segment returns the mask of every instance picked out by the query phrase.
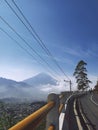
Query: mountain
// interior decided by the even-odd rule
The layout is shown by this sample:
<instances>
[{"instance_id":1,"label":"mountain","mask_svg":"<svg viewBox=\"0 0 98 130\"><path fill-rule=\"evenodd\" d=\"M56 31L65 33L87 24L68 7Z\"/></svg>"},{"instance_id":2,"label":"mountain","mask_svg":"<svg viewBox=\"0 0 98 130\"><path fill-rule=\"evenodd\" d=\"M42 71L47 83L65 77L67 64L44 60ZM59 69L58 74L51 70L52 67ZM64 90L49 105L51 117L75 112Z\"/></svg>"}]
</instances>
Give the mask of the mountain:
<instances>
[{"instance_id":1,"label":"mountain","mask_svg":"<svg viewBox=\"0 0 98 130\"><path fill-rule=\"evenodd\" d=\"M16 99L16 101L23 100L29 100L33 101L38 100L45 100L49 92L56 88L57 84L57 80L56 80L49 75L44 73L41 73L31 78L25 80L21 82L19 82L9 79L4 78L0 78L0 99L4 99L8 101L12 99Z\"/></svg>"},{"instance_id":2,"label":"mountain","mask_svg":"<svg viewBox=\"0 0 98 130\"><path fill-rule=\"evenodd\" d=\"M28 89L32 88L31 87L31 86L23 82L19 82L12 80L4 78L0 78L0 98L9 98L14 97L15 98L20 97L24 98L22 97L28 97L28 95L25 90Z\"/></svg>"},{"instance_id":3,"label":"mountain","mask_svg":"<svg viewBox=\"0 0 98 130\"><path fill-rule=\"evenodd\" d=\"M1 77L0 80L0 85L10 85L18 83L16 81L4 78Z\"/></svg>"},{"instance_id":4,"label":"mountain","mask_svg":"<svg viewBox=\"0 0 98 130\"><path fill-rule=\"evenodd\" d=\"M22 87L23 86L24 87L31 86L27 84L28 83L14 81L14 80L3 78L1 76L0 81L0 86L13 87L13 86L16 87L14 86L18 87Z\"/></svg>"},{"instance_id":5,"label":"mountain","mask_svg":"<svg viewBox=\"0 0 98 130\"><path fill-rule=\"evenodd\" d=\"M49 85L47 84L53 85L57 85L57 80L53 78L49 75L45 73L39 73L39 74L35 76L30 78L23 81L24 82L32 86L37 87L43 85Z\"/></svg>"}]
</instances>

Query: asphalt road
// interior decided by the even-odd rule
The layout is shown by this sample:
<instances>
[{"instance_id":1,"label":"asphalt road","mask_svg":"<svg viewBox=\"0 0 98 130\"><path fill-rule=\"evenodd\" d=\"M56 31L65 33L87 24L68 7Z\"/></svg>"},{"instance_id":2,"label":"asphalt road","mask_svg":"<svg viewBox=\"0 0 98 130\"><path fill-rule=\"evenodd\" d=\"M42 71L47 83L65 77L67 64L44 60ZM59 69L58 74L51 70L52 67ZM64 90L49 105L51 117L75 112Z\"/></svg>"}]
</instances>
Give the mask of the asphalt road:
<instances>
[{"instance_id":1,"label":"asphalt road","mask_svg":"<svg viewBox=\"0 0 98 130\"><path fill-rule=\"evenodd\" d=\"M85 95L85 96L80 98L81 104L84 112L90 123L90 126L91 124L94 130L98 130L98 105L96 105L98 102L97 103L98 99L98 94L93 94L93 96L90 94L89 94Z\"/></svg>"},{"instance_id":2,"label":"asphalt road","mask_svg":"<svg viewBox=\"0 0 98 130\"><path fill-rule=\"evenodd\" d=\"M97 104L98 104L98 93L93 93L91 97L93 101Z\"/></svg>"},{"instance_id":3,"label":"asphalt road","mask_svg":"<svg viewBox=\"0 0 98 130\"><path fill-rule=\"evenodd\" d=\"M80 113L81 113L80 110L81 109L82 109L82 113L87 121L88 121L88 125L90 129L91 128L90 130L98 130L98 94L93 94L92 96L92 93L89 93L83 96L71 98L68 103L66 110L64 112L64 108L63 111L65 114L63 125L62 130L77 130L82 129L82 128L80 128L78 121L79 120L80 120L80 124L82 124L83 128L84 129L87 130L89 129L86 129L85 125L83 126L83 122L84 122L82 117ZM75 105L75 101L76 99L76 107L73 106L75 106L74 103ZM79 109L79 103L81 107ZM76 113L75 111L77 111L77 115Z\"/></svg>"},{"instance_id":4,"label":"asphalt road","mask_svg":"<svg viewBox=\"0 0 98 130\"><path fill-rule=\"evenodd\" d=\"M71 98L68 102L67 107L65 112L65 116L62 130L78 130L78 128L76 120L76 116L74 112L74 98Z\"/></svg>"}]
</instances>

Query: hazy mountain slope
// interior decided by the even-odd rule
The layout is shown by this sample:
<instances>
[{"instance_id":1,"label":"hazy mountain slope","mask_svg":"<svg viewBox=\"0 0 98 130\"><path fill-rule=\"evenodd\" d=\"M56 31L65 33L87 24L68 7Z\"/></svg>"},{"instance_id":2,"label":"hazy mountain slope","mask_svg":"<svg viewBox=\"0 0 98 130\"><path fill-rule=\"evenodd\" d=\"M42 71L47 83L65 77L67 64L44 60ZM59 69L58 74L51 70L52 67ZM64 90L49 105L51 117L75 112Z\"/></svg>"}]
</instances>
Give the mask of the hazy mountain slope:
<instances>
[{"instance_id":1,"label":"hazy mountain slope","mask_svg":"<svg viewBox=\"0 0 98 130\"><path fill-rule=\"evenodd\" d=\"M35 87L36 87L40 85L47 85L48 84L53 85L57 85L57 80L56 80L49 75L44 73L41 73L31 78L27 79L22 82L24 82Z\"/></svg>"},{"instance_id":2,"label":"hazy mountain slope","mask_svg":"<svg viewBox=\"0 0 98 130\"><path fill-rule=\"evenodd\" d=\"M19 97L24 97L28 96L27 92L24 90L29 89L32 87L26 83L22 82L17 82L13 80L2 78L0 78L0 98L1 98L16 97L14 98Z\"/></svg>"},{"instance_id":3,"label":"hazy mountain slope","mask_svg":"<svg viewBox=\"0 0 98 130\"><path fill-rule=\"evenodd\" d=\"M26 87L31 85L26 84L28 83L14 81L14 80L3 78L1 76L0 81L0 86L13 87L13 86L16 87L14 86L19 87Z\"/></svg>"},{"instance_id":4,"label":"hazy mountain slope","mask_svg":"<svg viewBox=\"0 0 98 130\"><path fill-rule=\"evenodd\" d=\"M2 78L0 78L0 99L3 98L9 98L9 99L13 98L13 99L15 98L23 100L23 99L35 101L33 100L45 100L50 92L56 91L55 92L59 90L58 84L57 80L56 80L49 75L44 73L41 73L31 78L27 79L22 82L17 82L13 80Z\"/></svg>"}]
</instances>

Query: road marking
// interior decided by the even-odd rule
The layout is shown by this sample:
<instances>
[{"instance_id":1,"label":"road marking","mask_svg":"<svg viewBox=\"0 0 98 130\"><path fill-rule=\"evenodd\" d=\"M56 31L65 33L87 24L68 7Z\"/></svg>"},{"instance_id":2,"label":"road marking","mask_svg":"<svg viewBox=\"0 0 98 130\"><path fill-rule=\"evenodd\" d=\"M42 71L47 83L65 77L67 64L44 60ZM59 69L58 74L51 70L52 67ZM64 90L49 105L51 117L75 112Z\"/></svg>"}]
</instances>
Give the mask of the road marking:
<instances>
[{"instance_id":1,"label":"road marking","mask_svg":"<svg viewBox=\"0 0 98 130\"><path fill-rule=\"evenodd\" d=\"M83 128L80 122L79 116L76 116L76 119L78 127L79 130L83 130ZM78 114L76 110L76 100L75 98L74 105L74 111L75 115L79 115Z\"/></svg>"},{"instance_id":2,"label":"road marking","mask_svg":"<svg viewBox=\"0 0 98 130\"><path fill-rule=\"evenodd\" d=\"M67 107L67 104L65 104L65 111Z\"/></svg>"},{"instance_id":3,"label":"road marking","mask_svg":"<svg viewBox=\"0 0 98 130\"><path fill-rule=\"evenodd\" d=\"M90 100L91 98L91 100L94 104L98 106L98 105L93 99L93 95L92 93Z\"/></svg>"},{"instance_id":4,"label":"road marking","mask_svg":"<svg viewBox=\"0 0 98 130\"><path fill-rule=\"evenodd\" d=\"M65 113L61 113L59 117L59 130L62 130L64 121ZM66 111L68 101L73 95L70 95L67 99L65 103L65 109Z\"/></svg>"},{"instance_id":5,"label":"road marking","mask_svg":"<svg viewBox=\"0 0 98 130\"><path fill-rule=\"evenodd\" d=\"M61 113L59 117L59 130L62 130L63 126L64 119L65 115L65 113Z\"/></svg>"},{"instance_id":6,"label":"road marking","mask_svg":"<svg viewBox=\"0 0 98 130\"><path fill-rule=\"evenodd\" d=\"M69 99L73 96L73 94L69 96L66 101L65 104L67 104Z\"/></svg>"},{"instance_id":7,"label":"road marking","mask_svg":"<svg viewBox=\"0 0 98 130\"><path fill-rule=\"evenodd\" d=\"M80 106L80 102L79 104L79 108L82 118L83 118L86 125L88 129L89 130L91 130L89 125L88 124L86 117L84 115Z\"/></svg>"},{"instance_id":8,"label":"road marking","mask_svg":"<svg viewBox=\"0 0 98 130\"><path fill-rule=\"evenodd\" d=\"M65 106L65 110L66 110L69 99L73 96L73 94L71 95L66 99Z\"/></svg>"}]
</instances>

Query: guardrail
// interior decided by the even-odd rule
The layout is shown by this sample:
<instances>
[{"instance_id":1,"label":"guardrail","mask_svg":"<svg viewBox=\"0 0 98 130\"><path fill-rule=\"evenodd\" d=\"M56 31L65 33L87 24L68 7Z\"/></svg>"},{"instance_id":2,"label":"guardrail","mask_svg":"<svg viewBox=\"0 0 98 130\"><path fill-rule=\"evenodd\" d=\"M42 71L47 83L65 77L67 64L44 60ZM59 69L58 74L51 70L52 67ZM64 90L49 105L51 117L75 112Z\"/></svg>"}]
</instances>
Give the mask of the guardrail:
<instances>
[{"instance_id":1,"label":"guardrail","mask_svg":"<svg viewBox=\"0 0 98 130\"><path fill-rule=\"evenodd\" d=\"M64 94L63 92L60 96L56 94L51 93L53 94L51 94L48 96L48 100L46 105L42 107L38 110L24 119L24 120L21 121L14 126L8 129L11 130L34 130L39 124L45 116L47 116L46 119L46 130L59 130L59 116L64 106L65 101Z\"/></svg>"}]
</instances>

